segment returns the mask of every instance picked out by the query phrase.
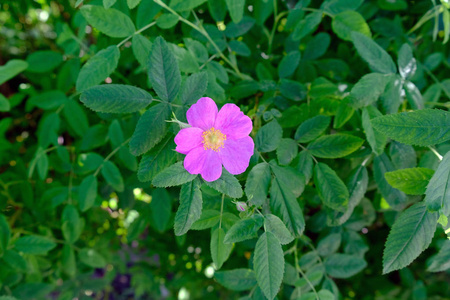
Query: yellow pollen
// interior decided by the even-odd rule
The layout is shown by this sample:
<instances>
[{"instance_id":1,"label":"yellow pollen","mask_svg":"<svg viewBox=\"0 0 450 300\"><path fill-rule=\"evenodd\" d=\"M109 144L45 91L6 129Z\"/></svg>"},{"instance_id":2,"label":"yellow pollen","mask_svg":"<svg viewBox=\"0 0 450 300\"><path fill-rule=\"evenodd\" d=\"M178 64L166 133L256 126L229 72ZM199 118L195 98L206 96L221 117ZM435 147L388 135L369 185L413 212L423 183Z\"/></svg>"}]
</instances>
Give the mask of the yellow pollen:
<instances>
[{"instance_id":1,"label":"yellow pollen","mask_svg":"<svg viewBox=\"0 0 450 300\"><path fill-rule=\"evenodd\" d=\"M205 150L210 149L217 152L221 150L219 149L224 147L224 142L226 139L226 135L221 132L222 131L215 129L213 126L212 128L208 130L203 132L202 135L203 140L202 142Z\"/></svg>"}]
</instances>

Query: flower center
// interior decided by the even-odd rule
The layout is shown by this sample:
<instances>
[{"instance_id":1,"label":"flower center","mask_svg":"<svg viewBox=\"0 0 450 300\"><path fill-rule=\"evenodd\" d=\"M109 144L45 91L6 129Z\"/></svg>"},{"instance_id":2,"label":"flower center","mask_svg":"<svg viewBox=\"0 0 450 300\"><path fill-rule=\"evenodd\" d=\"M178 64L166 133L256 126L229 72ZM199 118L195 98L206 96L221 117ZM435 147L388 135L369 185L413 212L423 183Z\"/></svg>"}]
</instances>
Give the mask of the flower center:
<instances>
[{"instance_id":1,"label":"flower center","mask_svg":"<svg viewBox=\"0 0 450 300\"><path fill-rule=\"evenodd\" d=\"M224 142L226 139L226 135L224 134L219 130L212 127L212 128L208 130L203 132L202 137L203 139L202 143L205 150L210 149L214 151L219 151L221 150L219 149L224 147Z\"/></svg>"}]
</instances>

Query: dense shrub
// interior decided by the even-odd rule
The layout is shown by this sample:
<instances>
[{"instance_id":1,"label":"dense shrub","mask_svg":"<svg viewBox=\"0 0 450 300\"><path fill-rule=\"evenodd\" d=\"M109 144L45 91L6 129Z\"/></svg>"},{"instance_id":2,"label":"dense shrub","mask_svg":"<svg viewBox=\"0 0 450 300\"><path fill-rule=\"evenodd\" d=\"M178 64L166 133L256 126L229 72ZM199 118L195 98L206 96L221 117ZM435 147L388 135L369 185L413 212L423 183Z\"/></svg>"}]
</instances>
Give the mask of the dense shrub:
<instances>
[{"instance_id":1,"label":"dense shrub","mask_svg":"<svg viewBox=\"0 0 450 300\"><path fill-rule=\"evenodd\" d=\"M450 242L446 239L450 209L450 104L449 54L450 14L448 1L360 0L293 1L265 0L61 0L5 0L0 3L0 36L0 281L0 299L322 299L449 299ZM214 103L201 97L208 97L229 112L221 128L214 121ZM194 152L194 143L199 158L183 160ZM245 137L246 143L231 142Z\"/></svg>"}]
</instances>

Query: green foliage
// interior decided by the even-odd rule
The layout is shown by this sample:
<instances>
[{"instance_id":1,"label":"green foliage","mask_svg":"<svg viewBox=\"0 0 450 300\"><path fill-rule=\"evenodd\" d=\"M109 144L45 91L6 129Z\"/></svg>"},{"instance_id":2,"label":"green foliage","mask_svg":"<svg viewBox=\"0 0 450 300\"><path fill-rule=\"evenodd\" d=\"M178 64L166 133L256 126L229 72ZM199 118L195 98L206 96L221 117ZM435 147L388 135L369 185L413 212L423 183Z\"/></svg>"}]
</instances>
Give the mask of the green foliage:
<instances>
[{"instance_id":1,"label":"green foliage","mask_svg":"<svg viewBox=\"0 0 450 300\"><path fill-rule=\"evenodd\" d=\"M284 257L280 242L272 232L266 232L259 238L255 248L254 260L256 279L265 296L269 299L274 299L278 292L283 278L284 268Z\"/></svg>"},{"instance_id":2,"label":"green foliage","mask_svg":"<svg viewBox=\"0 0 450 300\"><path fill-rule=\"evenodd\" d=\"M6 0L0 4L2 31L0 78L0 291L1 299L149 298L306 299L377 298L419 299L450 298L449 289L442 289L442 274L423 273L448 271L450 199L450 152L448 54L450 7L445 1L330 0L316 1L172 0L130 0L54 1ZM185 154L178 153L174 139L181 129L188 127L186 113L202 97L212 98L220 110L224 104L235 104L254 125L248 134L256 146L245 170L234 176L223 167L221 178L212 182L204 181L200 174L190 174L184 167ZM225 148L237 132L225 132ZM198 137L188 141L199 147L204 140ZM223 163L223 152L217 151L216 162Z\"/></svg>"},{"instance_id":3,"label":"green foliage","mask_svg":"<svg viewBox=\"0 0 450 300\"><path fill-rule=\"evenodd\" d=\"M381 116L373 120L372 123L376 130L399 142L411 145L428 146L442 143L450 139L450 113L442 110L423 109L418 111L400 113L391 115Z\"/></svg>"},{"instance_id":4,"label":"green foliage","mask_svg":"<svg viewBox=\"0 0 450 300\"><path fill-rule=\"evenodd\" d=\"M384 174L387 181L391 186L407 194L414 195L422 195L425 193L428 184L434 173L434 170L429 169L425 168L411 168L409 169L404 169L388 172Z\"/></svg>"},{"instance_id":5,"label":"green foliage","mask_svg":"<svg viewBox=\"0 0 450 300\"><path fill-rule=\"evenodd\" d=\"M437 213L428 212L426 205L422 202L414 205L402 212L394 224L387 239L383 256L383 272L384 274L406 267L424 251L430 244L436 229Z\"/></svg>"}]
</instances>

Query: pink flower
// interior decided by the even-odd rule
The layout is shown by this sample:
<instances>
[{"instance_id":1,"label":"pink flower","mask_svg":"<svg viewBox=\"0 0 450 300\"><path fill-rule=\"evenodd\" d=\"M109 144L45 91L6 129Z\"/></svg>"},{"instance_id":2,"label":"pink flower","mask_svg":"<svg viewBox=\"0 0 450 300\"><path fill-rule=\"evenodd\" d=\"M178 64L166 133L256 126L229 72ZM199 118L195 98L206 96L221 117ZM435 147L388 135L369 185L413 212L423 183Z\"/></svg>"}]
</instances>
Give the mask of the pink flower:
<instances>
[{"instance_id":1,"label":"pink flower","mask_svg":"<svg viewBox=\"0 0 450 300\"><path fill-rule=\"evenodd\" d=\"M187 118L188 122L192 127L181 129L175 138L176 147L176 151L186 155L184 162L184 166L189 173L194 174L201 174L202 178L207 181L215 181L222 175L222 164L228 172L235 175L243 173L248 167L250 159L254 152L254 143L252 139L249 135L252 129L252 123L250 118L240 111L239 107L234 104L225 104L219 112L215 103L211 98L203 97L198 100L196 104L192 105L187 112Z\"/></svg>"}]
</instances>

